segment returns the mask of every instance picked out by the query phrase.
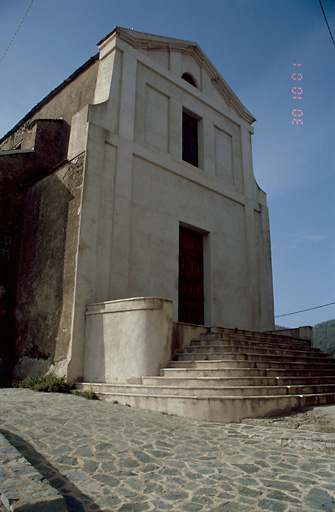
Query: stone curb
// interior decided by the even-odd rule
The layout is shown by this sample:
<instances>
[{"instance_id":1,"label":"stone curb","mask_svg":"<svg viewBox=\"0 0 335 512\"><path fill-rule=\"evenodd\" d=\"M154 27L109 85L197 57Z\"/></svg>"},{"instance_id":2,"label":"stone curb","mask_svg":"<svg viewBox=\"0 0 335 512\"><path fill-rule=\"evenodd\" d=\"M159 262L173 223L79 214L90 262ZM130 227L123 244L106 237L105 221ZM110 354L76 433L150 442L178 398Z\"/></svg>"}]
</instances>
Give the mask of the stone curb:
<instances>
[{"instance_id":1,"label":"stone curb","mask_svg":"<svg viewBox=\"0 0 335 512\"><path fill-rule=\"evenodd\" d=\"M266 427L259 432L251 437L265 437L270 441L285 447L291 447L310 451L327 452L325 453L335 452L335 438L333 433L319 433L307 431L298 431L294 429L288 429L277 427ZM283 430L285 431L285 435L283 435ZM276 432L275 436L272 435Z\"/></svg>"},{"instance_id":2,"label":"stone curb","mask_svg":"<svg viewBox=\"0 0 335 512\"><path fill-rule=\"evenodd\" d=\"M312 451L335 452L335 439L324 439L320 438L321 439L292 438L284 437L279 439L274 439L275 442L283 446L289 446L297 448L301 448Z\"/></svg>"},{"instance_id":3,"label":"stone curb","mask_svg":"<svg viewBox=\"0 0 335 512\"><path fill-rule=\"evenodd\" d=\"M66 502L62 495L54 488L48 482L19 452L16 448L12 446L2 434L0 434L0 487L1 501L5 508L10 512L67 512L67 507Z\"/></svg>"}]
</instances>

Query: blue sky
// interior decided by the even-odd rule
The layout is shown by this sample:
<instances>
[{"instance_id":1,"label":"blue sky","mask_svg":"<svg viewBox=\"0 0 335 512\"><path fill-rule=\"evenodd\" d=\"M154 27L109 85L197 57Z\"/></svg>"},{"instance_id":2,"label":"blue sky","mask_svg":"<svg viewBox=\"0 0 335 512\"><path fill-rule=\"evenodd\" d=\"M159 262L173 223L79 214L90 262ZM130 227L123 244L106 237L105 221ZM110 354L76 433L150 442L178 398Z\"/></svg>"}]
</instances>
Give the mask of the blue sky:
<instances>
[{"instance_id":1,"label":"blue sky","mask_svg":"<svg viewBox=\"0 0 335 512\"><path fill-rule=\"evenodd\" d=\"M16 36L0 64L0 137L14 125L38 102L82 64L97 52L96 44L117 25L136 30L194 41L198 43L239 98L257 119L253 138L254 172L259 185L268 195L271 229L275 314L280 315L318 306L335 301L335 53L335 48L327 28L318 0L54 0L33 0L31 7ZM0 0L0 58L4 53L32 0ZM335 305L295 315L275 319L277 323L288 326L311 325L335 318ZM335 0L321 0L329 25L335 38ZM292 124L292 109L303 110L303 124ZM292 99L293 86L302 87L301 100ZM294 72L303 74L302 81L291 80ZM292 63L302 64L298 70Z\"/></svg>"}]
</instances>

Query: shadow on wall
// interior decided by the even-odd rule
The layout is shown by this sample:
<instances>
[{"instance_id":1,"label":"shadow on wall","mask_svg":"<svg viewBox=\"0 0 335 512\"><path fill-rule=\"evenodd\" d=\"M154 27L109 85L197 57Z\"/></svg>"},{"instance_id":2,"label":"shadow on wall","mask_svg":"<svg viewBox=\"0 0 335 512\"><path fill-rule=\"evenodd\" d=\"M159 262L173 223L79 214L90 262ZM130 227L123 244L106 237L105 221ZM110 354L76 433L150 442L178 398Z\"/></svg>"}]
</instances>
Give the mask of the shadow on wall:
<instances>
[{"instance_id":1,"label":"shadow on wall","mask_svg":"<svg viewBox=\"0 0 335 512\"><path fill-rule=\"evenodd\" d=\"M45 359L54 358L56 344L63 304L63 283L66 237L67 231L69 202L73 199L73 195L56 175L52 175L37 183L28 192L26 202L24 227L22 236L16 311L16 326L17 332L16 351L20 357L25 356Z\"/></svg>"},{"instance_id":2,"label":"shadow on wall","mask_svg":"<svg viewBox=\"0 0 335 512\"><path fill-rule=\"evenodd\" d=\"M32 122L25 123L0 141L0 383L6 383L10 377L11 370L17 359L14 346L15 334L15 311L19 263L21 256L21 238L24 222L24 215L25 201L30 187L37 182L52 172L54 168L66 159L70 127L65 121L58 119L39 119Z\"/></svg>"}]
</instances>

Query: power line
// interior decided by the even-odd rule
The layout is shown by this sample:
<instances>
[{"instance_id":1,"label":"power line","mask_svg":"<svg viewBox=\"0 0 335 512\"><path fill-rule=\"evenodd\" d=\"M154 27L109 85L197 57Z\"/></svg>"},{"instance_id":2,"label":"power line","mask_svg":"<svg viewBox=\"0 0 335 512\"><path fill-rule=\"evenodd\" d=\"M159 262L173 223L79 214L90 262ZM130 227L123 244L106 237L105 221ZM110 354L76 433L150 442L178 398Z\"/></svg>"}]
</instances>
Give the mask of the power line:
<instances>
[{"instance_id":1,"label":"power line","mask_svg":"<svg viewBox=\"0 0 335 512\"><path fill-rule=\"evenodd\" d=\"M24 21L34 1L35 0L31 0L31 1L24 15L15 32L7 47L0 60L0 64L1 63L9 49L18 32Z\"/></svg>"},{"instance_id":2,"label":"power line","mask_svg":"<svg viewBox=\"0 0 335 512\"><path fill-rule=\"evenodd\" d=\"M324 305L322 305L315 307L306 309L295 312L280 315L276 315L275 318L276 318L293 315L300 313L317 309L332 305L334 305L335 303L335 302L332 302Z\"/></svg>"},{"instance_id":3,"label":"power line","mask_svg":"<svg viewBox=\"0 0 335 512\"><path fill-rule=\"evenodd\" d=\"M325 12L322 5L321 0L319 0L319 2L323 15L331 37L333 43L335 46L335 42L330 28L327 20Z\"/></svg>"}]
</instances>

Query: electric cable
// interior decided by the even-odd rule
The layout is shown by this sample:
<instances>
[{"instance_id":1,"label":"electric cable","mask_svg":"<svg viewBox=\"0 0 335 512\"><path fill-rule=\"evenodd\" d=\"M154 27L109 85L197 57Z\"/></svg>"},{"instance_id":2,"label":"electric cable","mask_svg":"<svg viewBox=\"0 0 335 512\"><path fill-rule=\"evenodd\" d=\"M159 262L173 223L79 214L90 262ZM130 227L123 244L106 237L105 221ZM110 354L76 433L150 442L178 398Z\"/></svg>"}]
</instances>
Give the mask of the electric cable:
<instances>
[{"instance_id":1,"label":"electric cable","mask_svg":"<svg viewBox=\"0 0 335 512\"><path fill-rule=\"evenodd\" d=\"M31 1L24 15L15 32L7 47L2 56L0 60L0 64L4 58L17 34L25 19L34 1L35 0L31 0Z\"/></svg>"},{"instance_id":2,"label":"electric cable","mask_svg":"<svg viewBox=\"0 0 335 512\"><path fill-rule=\"evenodd\" d=\"M325 12L322 5L321 0L319 0L319 2L323 15L331 37L332 41L335 47L335 42L330 28L327 20Z\"/></svg>"},{"instance_id":3,"label":"electric cable","mask_svg":"<svg viewBox=\"0 0 335 512\"><path fill-rule=\"evenodd\" d=\"M335 302L331 302L331 303L326 304L315 307L302 310L290 313L279 315L275 315L275 319L276 318L293 315L307 311L309 311L321 308L328 306L333 305L335 304Z\"/></svg>"}]
</instances>

